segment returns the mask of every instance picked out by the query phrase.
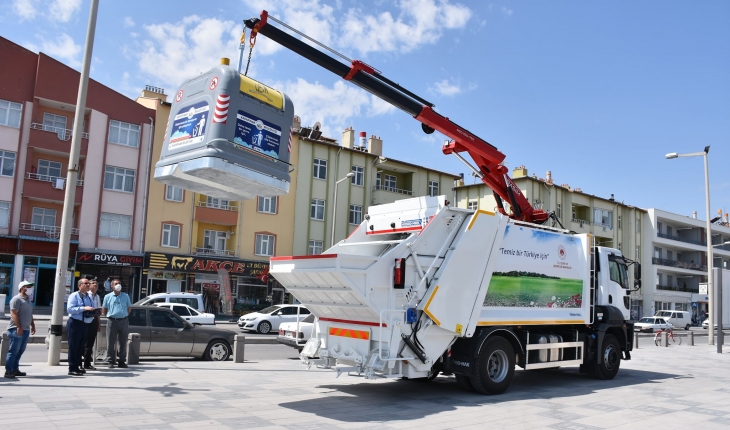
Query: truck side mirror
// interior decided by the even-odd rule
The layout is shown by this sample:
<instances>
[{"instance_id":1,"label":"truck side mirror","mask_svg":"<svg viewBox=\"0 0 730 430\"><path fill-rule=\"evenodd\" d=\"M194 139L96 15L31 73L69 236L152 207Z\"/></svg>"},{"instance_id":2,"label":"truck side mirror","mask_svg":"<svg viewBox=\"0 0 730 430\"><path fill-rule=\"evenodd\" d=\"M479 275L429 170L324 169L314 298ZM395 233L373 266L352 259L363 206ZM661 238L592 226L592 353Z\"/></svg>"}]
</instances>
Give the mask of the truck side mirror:
<instances>
[{"instance_id":1,"label":"truck side mirror","mask_svg":"<svg viewBox=\"0 0 730 430\"><path fill-rule=\"evenodd\" d=\"M637 262L635 265L634 274L634 279L640 281L641 279L641 264Z\"/></svg>"}]
</instances>

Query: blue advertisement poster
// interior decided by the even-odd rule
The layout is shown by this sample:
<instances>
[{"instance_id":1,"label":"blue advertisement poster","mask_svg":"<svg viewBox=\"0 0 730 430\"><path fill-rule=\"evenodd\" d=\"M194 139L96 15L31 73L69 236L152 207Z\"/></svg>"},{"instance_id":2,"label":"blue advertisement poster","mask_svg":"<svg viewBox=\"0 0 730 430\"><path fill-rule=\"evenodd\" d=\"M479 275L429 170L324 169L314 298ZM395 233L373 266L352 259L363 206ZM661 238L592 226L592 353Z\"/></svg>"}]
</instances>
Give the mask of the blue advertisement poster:
<instances>
[{"instance_id":1,"label":"blue advertisement poster","mask_svg":"<svg viewBox=\"0 0 730 430\"><path fill-rule=\"evenodd\" d=\"M168 149L176 149L182 146L199 143L203 142L210 108L207 102L200 102L188 107L181 108L179 112L173 119Z\"/></svg>"},{"instance_id":2,"label":"blue advertisement poster","mask_svg":"<svg viewBox=\"0 0 730 430\"><path fill-rule=\"evenodd\" d=\"M249 149L263 153L277 159L279 158L279 150L281 138L281 128L267 121L263 120L243 111L239 110L237 114L236 128L235 133L234 142Z\"/></svg>"}]
</instances>

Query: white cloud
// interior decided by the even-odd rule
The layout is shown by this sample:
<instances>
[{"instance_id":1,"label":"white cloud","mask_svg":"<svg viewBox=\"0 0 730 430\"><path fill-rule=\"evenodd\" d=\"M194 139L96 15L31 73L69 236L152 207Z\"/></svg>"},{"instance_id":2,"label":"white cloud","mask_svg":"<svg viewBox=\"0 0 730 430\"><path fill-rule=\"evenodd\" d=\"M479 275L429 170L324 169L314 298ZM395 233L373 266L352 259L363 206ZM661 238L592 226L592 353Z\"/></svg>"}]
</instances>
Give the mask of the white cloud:
<instances>
[{"instance_id":1,"label":"white cloud","mask_svg":"<svg viewBox=\"0 0 730 430\"><path fill-rule=\"evenodd\" d=\"M130 16L127 16L123 18L122 21L123 26L129 28L129 27L133 27L135 26L135 22L134 21Z\"/></svg>"},{"instance_id":2,"label":"white cloud","mask_svg":"<svg viewBox=\"0 0 730 430\"><path fill-rule=\"evenodd\" d=\"M57 20L61 22L68 22L72 16L81 6L81 0L52 0L48 9L48 17L52 20Z\"/></svg>"},{"instance_id":3,"label":"white cloud","mask_svg":"<svg viewBox=\"0 0 730 430\"><path fill-rule=\"evenodd\" d=\"M513 10L509 9L505 7L500 8L505 15L505 16L509 17L513 14Z\"/></svg>"},{"instance_id":4,"label":"white cloud","mask_svg":"<svg viewBox=\"0 0 730 430\"><path fill-rule=\"evenodd\" d=\"M459 84L451 83L448 79L444 79L444 80L434 83L434 86L429 89L440 95L445 96L453 96L462 92L462 90Z\"/></svg>"},{"instance_id":5,"label":"white cloud","mask_svg":"<svg viewBox=\"0 0 730 430\"><path fill-rule=\"evenodd\" d=\"M37 13L37 7L40 0L13 0L13 12L19 16L23 20L30 20L34 19Z\"/></svg>"},{"instance_id":6,"label":"white cloud","mask_svg":"<svg viewBox=\"0 0 730 430\"><path fill-rule=\"evenodd\" d=\"M82 51L82 47L74 42L74 41L67 33L61 33L56 40L43 40L41 44L40 51L56 59L64 62L71 67L78 68L81 66L80 55Z\"/></svg>"}]
</instances>

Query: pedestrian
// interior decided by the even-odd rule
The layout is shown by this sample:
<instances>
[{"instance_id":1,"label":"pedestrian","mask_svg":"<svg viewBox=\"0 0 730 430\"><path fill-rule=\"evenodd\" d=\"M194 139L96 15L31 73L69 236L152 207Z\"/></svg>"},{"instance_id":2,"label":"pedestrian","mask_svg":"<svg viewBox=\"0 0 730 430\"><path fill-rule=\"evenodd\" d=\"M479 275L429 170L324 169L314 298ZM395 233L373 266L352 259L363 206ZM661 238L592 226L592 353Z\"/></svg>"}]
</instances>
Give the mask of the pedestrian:
<instances>
[{"instance_id":1,"label":"pedestrian","mask_svg":"<svg viewBox=\"0 0 730 430\"><path fill-rule=\"evenodd\" d=\"M101 300L98 293L98 282L94 279L90 280L89 292L88 294L92 302L95 309L95 314L94 319L91 324L87 325L87 332L84 356L84 369L89 370L96 370L92 363L94 359L93 356L93 351L97 333L101 331L100 322L100 318L96 314L101 312Z\"/></svg>"},{"instance_id":2,"label":"pedestrian","mask_svg":"<svg viewBox=\"0 0 730 430\"><path fill-rule=\"evenodd\" d=\"M127 368L126 360L127 356L127 339L129 331L128 318L132 303L128 295L122 291L122 287L121 283L117 278L112 281L112 294L107 294L104 298L102 309L102 314L107 316L107 325L106 329L107 341L107 365L111 368L117 364L121 368ZM117 341L119 344L119 352L116 356L116 349Z\"/></svg>"},{"instance_id":3,"label":"pedestrian","mask_svg":"<svg viewBox=\"0 0 730 430\"><path fill-rule=\"evenodd\" d=\"M9 302L11 317L7 330L9 341L9 348L6 357L5 372L4 377L9 379L27 375L19 370L19 362L26 348L28 341L30 335L36 332L32 311L32 305L29 297L33 292L34 284L25 280L19 283L18 288L19 292Z\"/></svg>"},{"instance_id":4,"label":"pedestrian","mask_svg":"<svg viewBox=\"0 0 730 430\"><path fill-rule=\"evenodd\" d=\"M69 317L67 321L68 351L69 376L82 376L86 373L82 366L82 357L86 343L86 336L87 326L91 324L94 319L93 314L94 309L92 300L87 293L91 282L85 278L78 281L78 290L70 295L68 303L68 311Z\"/></svg>"}]
</instances>

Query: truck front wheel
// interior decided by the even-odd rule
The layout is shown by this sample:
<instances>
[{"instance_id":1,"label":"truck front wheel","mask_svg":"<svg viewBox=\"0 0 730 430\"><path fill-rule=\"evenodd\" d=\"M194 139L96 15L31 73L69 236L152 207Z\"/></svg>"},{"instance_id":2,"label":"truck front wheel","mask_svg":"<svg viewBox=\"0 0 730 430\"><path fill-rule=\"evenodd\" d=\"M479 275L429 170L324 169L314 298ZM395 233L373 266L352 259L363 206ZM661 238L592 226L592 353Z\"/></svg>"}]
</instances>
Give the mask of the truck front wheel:
<instances>
[{"instance_id":1,"label":"truck front wheel","mask_svg":"<svg viewBox=\"0 0 730 430\"><path fill-rule=\"evenodd\" d=\"M615 335L607 334L604 338L603 344L599 351L599 354L602 362L596 365L595 376L599 379L609 380L615 377L620 367L621 353L619 343Z\"/></svg>"},{"instance_id":2,"label":"truck front wheel","mask_svg":"<svg viewBox=\"0 0 730 430\"><path fill-rule=\"evenodd\" d=\"M494 336L487 339L483 344L480 350L477 360L476 375L470 378L473 389L478 393L487 394L501 394L508 388L514 375L515 359L514 351L510 343L504 338L500 336Z\"/></svg>"}]
</instances>

